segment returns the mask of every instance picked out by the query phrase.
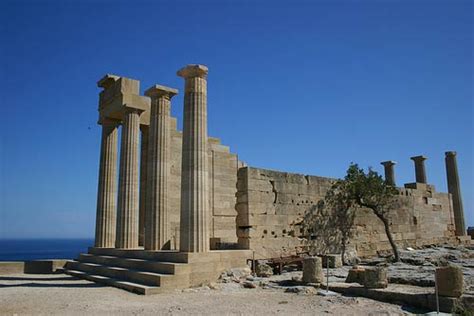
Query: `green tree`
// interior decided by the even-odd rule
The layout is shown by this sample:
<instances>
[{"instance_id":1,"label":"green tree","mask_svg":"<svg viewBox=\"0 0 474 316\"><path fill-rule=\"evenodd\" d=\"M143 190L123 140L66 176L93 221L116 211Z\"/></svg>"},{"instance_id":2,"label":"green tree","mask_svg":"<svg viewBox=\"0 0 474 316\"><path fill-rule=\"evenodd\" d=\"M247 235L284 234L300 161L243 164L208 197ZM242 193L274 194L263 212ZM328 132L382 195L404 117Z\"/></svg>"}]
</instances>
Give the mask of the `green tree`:
<instances>
[{"instance_id":1,"label":"green tree","mask_svg":"<svg viewBox=\"0 0 474 316\"><path fill-rule=\"evenodd\" d=\"M380 219L384 226L385 232L392 248L395 262L399 261L399 254L397 246L394 241L390 229L389 213L396 207L397 199L395 198L399 193L395 187L388 185L378 173L369 168L367 173L356 164L351 164L344 179L337 182L342 181L339 190L342 192L334 195L337 203L347 203L347 205L353 207L366 208L372 211L375 216Z\"/></svg>"}]
</instances>

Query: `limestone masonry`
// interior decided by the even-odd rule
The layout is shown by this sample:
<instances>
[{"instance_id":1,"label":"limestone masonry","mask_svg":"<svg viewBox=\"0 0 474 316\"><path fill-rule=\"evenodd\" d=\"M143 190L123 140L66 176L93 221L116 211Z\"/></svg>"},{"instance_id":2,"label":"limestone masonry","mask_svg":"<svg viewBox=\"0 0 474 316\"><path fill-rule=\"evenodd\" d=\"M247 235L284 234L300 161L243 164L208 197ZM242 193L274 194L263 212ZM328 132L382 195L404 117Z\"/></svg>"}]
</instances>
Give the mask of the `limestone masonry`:
<instances>
[{"instance_id":1,"label":"limestone masonry","mask_svg":"<svg viewBox=\"0 0 474 316\"><path fill-rule=\"evenodd\" d=\"M247 258L271 258L295 254L304 251L308 240L321 241L319 253L338 252L337 238L325 243L331 235L331 214L322 215L318 231L305 232L301 225L306 215L319 211L318 205L335 179L273 171L248 167L218 139L207 135L207 84L208 68L203 65L187 65L176 74L184 79L183 131L178 131L176 118L171 117L172 98L179 93L178 89L157 85L147 88L144 96L140 95L139 80L106 74L97 84L102 90L99 97L99 124L103 127L100 155L95 247L67 268L69 273L143 293L154 292L149 287L166 285L163 272L173 274L175 287L183 287L215 279L222 269L244 265ZM413 157L416 181L399 188L399 208L391 214L392 231L396 243L403 247L447 242L461 243L467 240L455 152L446 152L446 165L449 193L436 192L433 185L428 184L424 162L427 158L423 156ZM370 211L359 213L356 219L356 233L348 246L359 256L368 256L390 248L382 224ZM386 183L396 186L394 161L384 161ZM121 151L117 152L119 138Z\"/></svg>"}]
</instances>

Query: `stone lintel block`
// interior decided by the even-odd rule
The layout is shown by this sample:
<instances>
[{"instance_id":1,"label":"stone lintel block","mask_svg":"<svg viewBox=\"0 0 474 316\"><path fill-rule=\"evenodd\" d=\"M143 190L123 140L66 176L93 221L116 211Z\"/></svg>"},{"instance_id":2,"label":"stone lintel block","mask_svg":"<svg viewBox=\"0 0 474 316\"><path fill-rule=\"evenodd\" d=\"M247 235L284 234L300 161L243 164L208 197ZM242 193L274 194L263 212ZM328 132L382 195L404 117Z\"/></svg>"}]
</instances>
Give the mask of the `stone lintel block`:
<instances>
[{"instance_id":1,"label":"stone lintel block","mask_svg":"<svg viewBox=\"0 0 474 316\"><path fill-rule=\"evenodd\" d=\"M103 88L103 89L107 89L114 85L116 81L117 81L121 78L120 77L112 74L106 74L105 76L100 79L97 83L97 86Z\"/></svg>"},{"instance_id":2,"label":"stone lintel block","mask_svg":"<svg viewBox=\"0 0 474 316\"><path fill-rule=\"evenodd\" d=\"M209 143L208 147L213 151L215 152L230 153L230 147L225 145Z\"/></svg>"},{"instance_id":3,"label":"stone lintel block","mask_svg":"<svg viewBox=\"0 0 474 316\"><path fill-rule=\"evenodd\" d=\"M178 94L179 91L176 89L156 84L149 88L145 91L145 95L152 98L166 97L170 99L174 96Z\"/></svg>"},{"instance_id":4,"label":"stone lintel block","mask_svg":"<svg viewBox=\"0 0 474 316\"><path fill-rule=\"evenodd\" d=\"M123 120L124 112L128 109L136 109L145 112L149 112L150 106L150 99L151 98L139 95L139 81L122 77L107 89L100 93L99 108L100 116L119 120ZM142 115L141 118L140 123L144 125L149 125L149 113L146 113L146 115Z\"/></svg>"},{"instance_id":5,"label":"stone lintel block","mask_svg":"<svg viewBox=\"0 0 474 316\"><path fill-rule=\"evenodd\" d=\"M215 145L219 145L221 144L221 140L219 138L215 137L213 137L209 136L208 139L208 143L211 144Z\"/></svg>"}]
</instances>

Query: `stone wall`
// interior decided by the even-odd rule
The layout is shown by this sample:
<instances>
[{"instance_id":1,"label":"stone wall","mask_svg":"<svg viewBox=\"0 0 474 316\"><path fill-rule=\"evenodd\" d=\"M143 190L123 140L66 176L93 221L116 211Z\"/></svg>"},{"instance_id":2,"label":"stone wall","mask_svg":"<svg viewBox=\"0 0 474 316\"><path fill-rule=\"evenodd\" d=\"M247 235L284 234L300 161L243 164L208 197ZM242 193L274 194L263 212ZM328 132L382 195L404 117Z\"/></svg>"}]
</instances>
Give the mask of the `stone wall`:
<instances>
[{"instance_id":1,"label":"stone wall","mask_svg":"<svg viewBox=\"0 0 474 316\"><path fill-rule=\"evenodd\" d=\"M221 144L219 139L215 138L209 137L208 146L209 159L210 195L211 230L210 234L212 243L211 248L223 248L236 247L237 243L236 228L235 220L237 213L235 209L236 198L235 195L238 169L243 166L236 154L230 153L229 147ZM181 184L181 158L182 132L177 130L177 123L176 118L172 118L170 126L171 130L171 162L169 196L171 249L179 249L179 233Z\"/></svg>"},{"instance_id":2,"label":"stone wall","mask_svg":"<svg viewBox=\"0 0 474 316\"><path fill-rule=\"evenodd\" d=\"M334 179L288 173L247 167L239 169L237 188L237 234L240 247L254 250L256 258L268 258L294 254L307 250L305 233L301 224L306 215L322 211L318 206ZM440 243L454 237L453 217L450 194L436 192L433 186L417 183L406 185L406 188L400 188L400 206L391 216L392 230L395 241L402 247ZM378 251L390 249L382 224L369 210L363 210L355 219L355 234L348 247L355 249L359 256L375 255ZM338 238L331 224L331 215L321 212L315 225L321 227L311 234L317 252L338 251Z\"/></svg>"}]
</instances>

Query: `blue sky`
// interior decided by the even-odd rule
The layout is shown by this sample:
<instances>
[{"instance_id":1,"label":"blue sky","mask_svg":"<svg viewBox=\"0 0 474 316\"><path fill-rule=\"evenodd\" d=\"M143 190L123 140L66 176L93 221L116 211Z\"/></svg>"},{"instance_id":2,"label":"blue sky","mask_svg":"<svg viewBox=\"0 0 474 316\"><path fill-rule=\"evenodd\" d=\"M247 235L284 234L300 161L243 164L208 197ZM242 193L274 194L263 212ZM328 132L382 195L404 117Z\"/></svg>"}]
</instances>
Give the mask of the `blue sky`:
<instances>
[{"instance_id":1,"label":"blue sky","mask_svg":"<svg viewBox=\"0 0 474 316\"><path fill-rule=\"evenodd\" d=\"M94 232L100 133L97 118L98 89L95 84L106 72L141 80L141 91L156 83L182 89L183 83L175 72L187 63L201 63L209 66L209 134L218 137L251 166L332 177L342 177L351 161L383 171L380 161L397 160L396 175L398 185L414 181L414 167L409 157L422 154L429 157L426 163L428 179L440 191L446 191L444 151L457 150L467 224L474 226L473 109L473 11L472 1L353 1L215 1L211 2L159 1L3 1L0 5L1 36L0 57L1 72L0 177L0 238L35 237L92 237ZM172 112L180 121L182 117L182 93L174 98Z\"/></svg>"}]
</instances>

